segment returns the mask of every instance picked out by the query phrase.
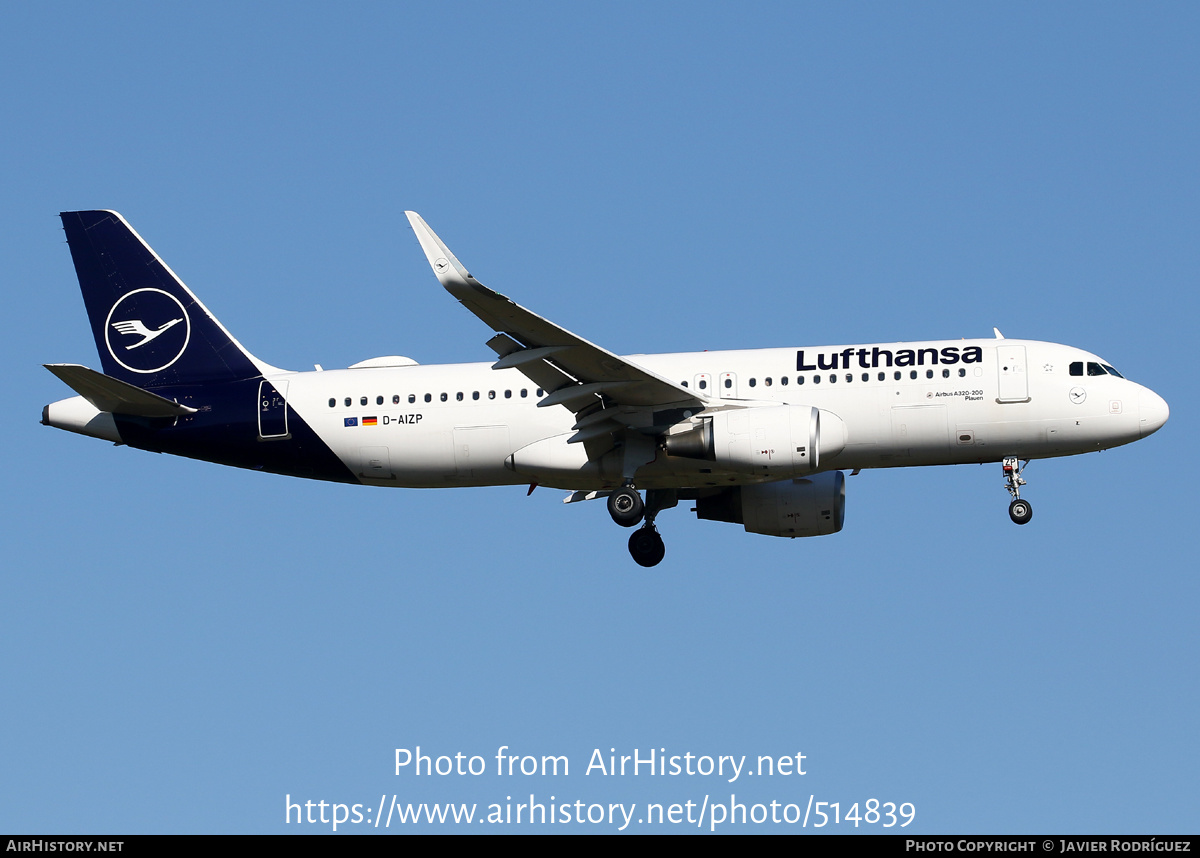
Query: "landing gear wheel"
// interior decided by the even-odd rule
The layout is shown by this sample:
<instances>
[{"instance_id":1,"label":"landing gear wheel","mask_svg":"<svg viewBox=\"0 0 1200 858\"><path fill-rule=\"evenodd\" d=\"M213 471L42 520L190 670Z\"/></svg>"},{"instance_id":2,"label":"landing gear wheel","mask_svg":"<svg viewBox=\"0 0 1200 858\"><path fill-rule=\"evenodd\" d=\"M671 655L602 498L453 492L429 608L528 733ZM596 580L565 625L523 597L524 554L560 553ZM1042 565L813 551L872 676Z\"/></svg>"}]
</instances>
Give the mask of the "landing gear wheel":
<instances>
[{"instance_id":1,"label":"landing gear wheel","mask_svg":"<svg viewBox=\"0 0 1200 858\"><path fill-rule=\"evenodd\" d=\"M1032 517L1032 507L1030 503L1020 498L1020 487L1027 484L1021 475L1024 468L1029 462L1028 458L1024 463L1020 465L1018 458L1010 456L1002 459L1002 467L1006 488L1013 500L1010 504L1009 513L1011 520L1019 526L1028 523Z\"/></svg>"},{"instance_id":2,"label":"landing gear wheel","mask_svg":"<svg viewBox=\"0 0 1200 858\"><path fill-rule=\"evenodd\" d=\"M644 503L639 493L630 486L623 486L612 493L608 499L608 510L614 522L623 527L633 527L643 520L645 508Z\"/></svg>"},{"instance_id":3,"label":"landing gear wheel","mask_svg":"<svg viewBox=\"0 0 1200 858\"><path fill-rule=\"evenodd\" d=\"M640 528L632 533L628 543L630 553L635 562L642 566L647 568L655 566L661 562L665 555L665 544L657 531L651 524Z\"/></svg>"},{"instance_id":4,"label":"landing gear wheel","mask_svg":"<svg viewBox=\"0 0 1200 858\"><path fill-rule=\"evenodd\" d=\"M1012 521L1019 525L1027 524L1032 518L1032 508L1029 502L1019 498L1012 501L1009 508L1009 514Z\"/></svg>"}]
</instances>

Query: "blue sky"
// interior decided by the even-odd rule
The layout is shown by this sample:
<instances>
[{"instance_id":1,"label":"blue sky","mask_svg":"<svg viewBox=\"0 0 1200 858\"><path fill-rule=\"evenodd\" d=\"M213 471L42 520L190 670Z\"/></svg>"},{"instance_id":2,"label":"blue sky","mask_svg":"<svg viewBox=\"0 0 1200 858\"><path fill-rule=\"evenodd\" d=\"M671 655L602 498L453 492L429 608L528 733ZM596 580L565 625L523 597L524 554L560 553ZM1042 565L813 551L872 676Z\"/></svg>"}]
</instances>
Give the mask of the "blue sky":
<instances>
[{"instance_id":1,"label":"blue sky","mask_svg":"<svg viewBox=\"0 0 1200 858\"><path fill-rule=\"evenodd\" d=\"M2 421L5 621L0 626L0 830L63 833L328 831L329 826L285 824L285 798L378 806L381 794L410 802L565 802L814 801L914 803L913 832L1195 832L1198 692L1194 426L1200 13L1186 4L608 4L587 9L561 4L37 4L8 5L0 16L0 153L3 157L7 420ZM998 466L865 472L848 480L847 527L836 536L794 541L760 537L674 509L659 519L669 553L656 570L636 568L602 506L562 506L555 490L389 491L296 481L130 450L38 426L40 407L69 393L40 363L98 363L56 213L81 207L118 209L250 350L284 368L339 367L376 355L405 354L425 363L488 360L487 330L438 287L402 214L418 210L482 281L587 338L622 353L989 336L994 324L1009 336L1069 343L1098 353L1171 403L1172 421L1151 439L1106 453L1033 463L1026 472L1035 521L1013 527ZM584 773L593 751L806 756L804 777L606 777ZM567 777L395 776L394 749L419 746L427 753L567 755ZM617 826L582 824L554 830L609 832Z\"/></svg>"}]
</instances>

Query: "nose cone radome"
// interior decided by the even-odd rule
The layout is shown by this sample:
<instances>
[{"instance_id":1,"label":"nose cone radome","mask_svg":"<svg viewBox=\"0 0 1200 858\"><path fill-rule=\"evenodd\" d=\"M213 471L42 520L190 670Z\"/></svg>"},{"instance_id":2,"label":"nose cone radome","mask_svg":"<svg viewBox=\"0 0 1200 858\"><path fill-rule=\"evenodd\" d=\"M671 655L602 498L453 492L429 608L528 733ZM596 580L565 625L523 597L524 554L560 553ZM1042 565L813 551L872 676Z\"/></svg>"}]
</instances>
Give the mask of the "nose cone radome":
<instances>
[{"instance_id":1,"label":"nose cone radome","mask_svg":"<svg viewBox=\"0 0 1200 858\"><path fill-rule=\"evenodd\" d=\"M1169 415L1169 407L1163 398L1149 389L1143 388L1139 395L1140 437L1146 437L1159 429L1167 422Z\"/></svg>"}]
</instances>

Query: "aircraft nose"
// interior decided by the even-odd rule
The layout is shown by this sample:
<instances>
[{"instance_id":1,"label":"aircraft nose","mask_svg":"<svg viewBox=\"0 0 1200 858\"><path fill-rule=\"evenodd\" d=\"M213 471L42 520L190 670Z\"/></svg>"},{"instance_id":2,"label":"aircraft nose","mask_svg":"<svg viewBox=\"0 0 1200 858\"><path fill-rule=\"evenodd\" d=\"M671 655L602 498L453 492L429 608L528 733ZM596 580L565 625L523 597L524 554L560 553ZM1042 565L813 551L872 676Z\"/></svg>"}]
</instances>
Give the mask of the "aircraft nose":
<instances>
[{"instance_id":1,"label":"aircraft nose","mask_svg":"<svg viewBox=\"0 0 1200 858\"><path fill-rule=\"evenodd\" d=\"M1169 408L1164 399L1154 392L1146 388L1142 388L1139 395L1140 437L1146 437L1159 429L1167 422L1169 415Z\"/></svg>"}]
</instances>

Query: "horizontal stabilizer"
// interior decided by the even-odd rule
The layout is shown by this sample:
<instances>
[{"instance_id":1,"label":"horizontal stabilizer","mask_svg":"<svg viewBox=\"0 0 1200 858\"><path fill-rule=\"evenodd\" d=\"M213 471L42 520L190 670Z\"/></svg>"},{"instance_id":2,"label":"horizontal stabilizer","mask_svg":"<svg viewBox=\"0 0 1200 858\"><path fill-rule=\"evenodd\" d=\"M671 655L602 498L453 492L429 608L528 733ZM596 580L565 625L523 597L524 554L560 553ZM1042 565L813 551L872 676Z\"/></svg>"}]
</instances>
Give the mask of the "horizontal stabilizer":
<instances>
[{"instance_id":1,"label":"horizontal stabilizer","mask_svg":"<svg viewBox=\"0 0 1200 858\"><path fill-rule=\"evenodd\" d=\"M108 413L150 418L175 417L195 413L197 409L182 405L130 384L106 375L81 365L69 364L49 364L44 366L99 410Z\"/></svg>"}]
</instances>

